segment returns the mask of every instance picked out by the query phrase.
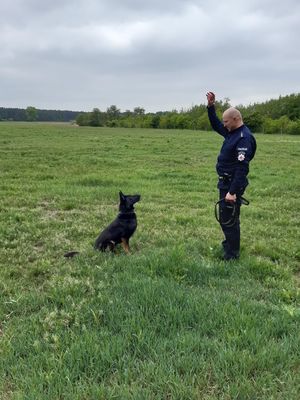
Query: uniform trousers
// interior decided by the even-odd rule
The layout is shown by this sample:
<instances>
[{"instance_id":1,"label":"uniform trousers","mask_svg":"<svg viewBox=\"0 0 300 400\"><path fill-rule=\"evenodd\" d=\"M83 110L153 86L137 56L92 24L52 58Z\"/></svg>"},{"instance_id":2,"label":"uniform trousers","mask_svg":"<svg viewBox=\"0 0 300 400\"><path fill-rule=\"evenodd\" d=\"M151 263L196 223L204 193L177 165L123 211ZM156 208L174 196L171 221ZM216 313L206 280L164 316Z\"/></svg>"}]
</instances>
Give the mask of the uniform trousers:
<instances>
[{"instance_id":1,"label":"uniform trousers","mask_svg":"<svg viewBox=\"0 0 300 400\"><path fill-rule=\"evenodd\" d=\"M219 189L219 198L221 201L219 206L220 208L220 225L226 239L222 243L224 254L224 258L229 259L239 258L240 246L240 217L241 197L244 191L244 190L237 195L237 201L233 204L224 200L225 197L228 192L229 188L225 189ZM233 213L233 206L234 208L234 216Z\"/></svg>"}]
</instances>

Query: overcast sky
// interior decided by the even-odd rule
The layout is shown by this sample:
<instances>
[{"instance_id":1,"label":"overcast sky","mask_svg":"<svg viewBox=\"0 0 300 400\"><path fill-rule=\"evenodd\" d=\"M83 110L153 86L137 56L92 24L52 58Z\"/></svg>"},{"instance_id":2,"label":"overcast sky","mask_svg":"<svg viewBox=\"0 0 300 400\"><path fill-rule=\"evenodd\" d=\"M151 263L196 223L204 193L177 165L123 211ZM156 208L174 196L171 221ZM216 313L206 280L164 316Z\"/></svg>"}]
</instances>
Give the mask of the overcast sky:
<instances>
[{"instance_id":1,"label":"overcast sky","mask_svg":"<svg viewBox=\"0 0 300 400\"><path fill-rule=\"evenodd\" d=\"M30 105L37 108L82 111L89 111L96 107L103 111L111 105L116 105L123 111L139 106L149 111L183 109L206 102L205 93L209 90L215 91L218 99L230 98L232 106L263 101L283 95L300 92L300 0L272 0L99 0L0 0L0 106L25 108Z\"/></svg>"}]
</instances>

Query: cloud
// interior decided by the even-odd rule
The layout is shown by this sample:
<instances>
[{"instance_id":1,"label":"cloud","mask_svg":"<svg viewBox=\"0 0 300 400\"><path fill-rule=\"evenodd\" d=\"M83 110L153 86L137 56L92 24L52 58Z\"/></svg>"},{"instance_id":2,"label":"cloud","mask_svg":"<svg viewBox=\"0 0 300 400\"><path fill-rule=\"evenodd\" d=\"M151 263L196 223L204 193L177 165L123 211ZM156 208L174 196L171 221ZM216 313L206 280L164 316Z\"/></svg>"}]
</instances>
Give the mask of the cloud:
<instances>
[{"instance_id":1,"label":"cloud","mask_svg":"<svg viewBox=\"0 0 300 400\"><path fill-rule=\"evenodd\" d=\"M204 103L206 90L215 90L220 98L228 97L237 104L263 100L299 91L298 76L300 56L298 48L300 6L296 0L287 0L278 4L268 0L248 0L241 2L234 0L205 2L201 0L182 1L156 0L142 2L138 0L81 1L61 0L44 1L32 0L3 1L0 5L0 105L25 107L30 104L40 108L87 110L97 107L104 109L113 103L124 109L142 106L148 111L186 107L196 103Z\"/></svg>"}]
</instances>

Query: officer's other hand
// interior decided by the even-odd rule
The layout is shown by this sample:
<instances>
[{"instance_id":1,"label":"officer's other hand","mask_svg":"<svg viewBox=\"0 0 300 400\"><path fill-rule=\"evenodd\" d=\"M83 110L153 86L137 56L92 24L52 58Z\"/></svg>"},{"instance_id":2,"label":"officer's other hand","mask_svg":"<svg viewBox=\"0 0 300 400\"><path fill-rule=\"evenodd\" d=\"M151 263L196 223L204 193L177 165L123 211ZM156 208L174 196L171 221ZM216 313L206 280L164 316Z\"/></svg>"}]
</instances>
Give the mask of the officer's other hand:
<instances>
[{"instance_id":1,"label":"officer's other hand","mask_svg":"<svg viewBox=\"0 0 300 400\"><path fill-rule=\"evenodd\" d=\"M225 197L225 201L230 202L236 202L236 194L231 195L229 192L228 192Z\"/></svg>"},{"instance_id":2,"label":"officer's other hand","mask_svg":"<svg viewBox=\"0 0 300 400\"><path fill-rule=\"evenodd\" d=\"M207 92L206 96L207 98L207 104L209 107L213 105L214 105L215 101L215 94L212 92Z\"/></svg>"}]
</instances>

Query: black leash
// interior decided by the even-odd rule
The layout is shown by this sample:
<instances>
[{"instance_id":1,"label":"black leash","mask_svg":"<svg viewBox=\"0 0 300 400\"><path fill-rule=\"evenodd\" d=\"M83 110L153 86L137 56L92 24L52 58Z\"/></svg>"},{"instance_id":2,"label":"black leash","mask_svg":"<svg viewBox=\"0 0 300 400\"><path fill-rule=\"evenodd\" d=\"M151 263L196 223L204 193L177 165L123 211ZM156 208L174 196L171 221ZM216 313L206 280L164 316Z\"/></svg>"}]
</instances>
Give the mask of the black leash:
<instances>
[{"instance_id":1,"label":"black leash","mask_svg":"<svg viewBox=\"0 0 300 400\"><path fill-rule=\"evenodd\" d=\"M226 199L224 198L223 198L221 199L215 203L215 217L218 222L224 226L228 227L232 227L237 221L238 216L237 215L237 209L236 202L226 202L226 207L232 210L231 211L228 221L222 221L221 223L220 208L220 203ZM249 205L250 203L248 200L243 197L240 197L239 200L241 201L241 205Z\"/></svg>"}]
</instances>

